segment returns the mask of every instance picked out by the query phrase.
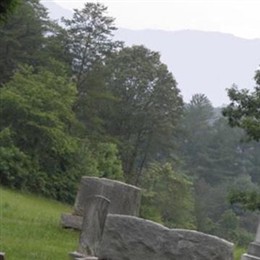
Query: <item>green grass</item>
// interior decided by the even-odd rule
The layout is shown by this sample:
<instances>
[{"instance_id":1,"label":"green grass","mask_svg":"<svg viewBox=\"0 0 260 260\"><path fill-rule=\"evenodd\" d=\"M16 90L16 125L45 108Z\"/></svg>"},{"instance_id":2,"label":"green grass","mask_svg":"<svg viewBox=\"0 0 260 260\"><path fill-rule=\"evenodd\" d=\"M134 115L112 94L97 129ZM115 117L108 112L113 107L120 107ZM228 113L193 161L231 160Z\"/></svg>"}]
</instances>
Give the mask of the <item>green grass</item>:
<instances>
[{"instance_id":1,"label":"green grass","mask_svg":"<svg viewBox=\"0 0 260 260\"><path fill-rule=\"evenodd\" d=\"M234 260L240 260L242 255L243 254L248 250L244 249L246 248L236 247L234 251Z\"/></svg>"},{"instance_id":2,"label":"green grass","mask_svg":"<svg viewBox=\"0 0 260 260\"><path fill-rule=\"evenodd\" d=\"M75 231L62 229L59 223L61 212L70 212L72 211L71 207L57 202L30 195L8 190L0 187L0 251L5 252L7 260L55 260L61 260L68 259L68 253L77 249L79 233Z\"/></svg>"}]
</instances>

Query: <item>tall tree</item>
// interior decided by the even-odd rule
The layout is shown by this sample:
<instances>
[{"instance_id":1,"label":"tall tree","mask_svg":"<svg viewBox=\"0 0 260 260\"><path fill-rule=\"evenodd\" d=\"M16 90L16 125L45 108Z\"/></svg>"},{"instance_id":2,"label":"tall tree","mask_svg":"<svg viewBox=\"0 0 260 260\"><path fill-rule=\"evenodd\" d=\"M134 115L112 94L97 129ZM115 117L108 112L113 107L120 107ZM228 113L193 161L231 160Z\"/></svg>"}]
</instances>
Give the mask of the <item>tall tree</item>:
<instances>
[{"instance_id":1,"label":"tall tree","mask_svg":"<svg viewBox=\"0 0 260 260\"><path fill-rule=\"evenodd\" d=\"M214 120L214 110L212 105L208 98L203 94L196 94L192 96L190 103L186 104L184 108L184 112L180 124L182 130L179 137L179 146L178 153L181 159L185 162L184 166L184 170L189 172L189 174L194 176L198 176L202 175L201 170L203 164L205 159L205 153L207 153L207 142L211 132L211 125Z\"/></svg>"},{"instance_id":2,"label":"tall tree","mask_svg":"<svg viewBox=\"0 0 260 260\"><path fill-rule=\"evenodd\" d=\"M107 67L106 88L111 92L115 99L112 107L106 111L110 113L104 113L105 125L109 135L119 140L119 148L123 164L124 172L128 181L138 184L144 167L147 163L153 159L157 159L165 153L169 152L170 144L169 140L175 130L179 118L182 110L182 99L176 82L172 75L167 69L166 65L162 64L160 60L160 55L156 52L151 51L143 46L134 46L130 48L124 48L113 56L107 63Z\"/></svg>"},{"instance_id":3,"label":"tall tree","mask_svg":"<svg viewBox=\"0 0 260 260\"><path fill-rule=\"evenodd\" d=\"M106 58L115 50L122 45L121 42L114 41L113 36L113 32L117 29L114 25L114 18L107 16L107 7L100 3L86 3L82 10L75 10L72 19L63 19L66 29L57 35L62 42L63 48L65 51L65 55L70 62L73 78L76 84L78 92L74 108L78 118L86 126L86 133L91 139L100 140L101 138L105 141L104 134L103 121L99 114L107 100L111 99L111 95L105 90L103 76L104 70L103 66ZM58 39L55 36L53 40Z\"/></svg>"},{"instance_id":4,"label":"tall tree","mask_svg":"<svg viewBox=\"0 0 260 260\"><path fill-rule=\"evenodd\" d=\"M100 3L86 3L82 10L75 9L74 14L72 19L63 19L64 25L65 23L67 33L66 38L66 47L72 58L72 69L75 76L77 88L80 94L85 95L87 87L84 85L85 73L90 71L95 63L102 62L107 55L115 48L118 46L118 42L114 42L112 38L114 30L117 30L114 26L114 19L106 15L107 7Z\"/></svg>"}]
</instances>

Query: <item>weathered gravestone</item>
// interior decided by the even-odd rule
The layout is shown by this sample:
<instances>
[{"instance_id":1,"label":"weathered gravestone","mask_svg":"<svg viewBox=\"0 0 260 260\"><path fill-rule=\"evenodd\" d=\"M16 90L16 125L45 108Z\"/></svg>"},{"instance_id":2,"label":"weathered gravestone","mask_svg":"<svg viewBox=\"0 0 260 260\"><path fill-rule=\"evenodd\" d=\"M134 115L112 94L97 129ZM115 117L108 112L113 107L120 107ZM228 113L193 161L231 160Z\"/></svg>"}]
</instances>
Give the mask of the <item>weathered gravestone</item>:
<instances>
[{"instance_id":1,"label":"weathered gravestone","mask_svg":"<svg viewBox=\"0 0 260 260\"><path fill-rule=\"evenodd\" d=\"M78 253L79 252L86 255L95 256L97 252L97 249L101 240L109 207L110 201L104 197L98 195L91 197L86 200L86 206L83 215L83 220L82 229L80 237Z\"/></svg>"},{"instance_id":2,"label":"weathered gravestone","mask_svg":"<svg viewBox=\"0 0 260 260\"><path fill-rule=\"evenodd\" d=\"M125 183L117 181L104 178L90 177L84 176L81 180L74 207L74 214L82 216L86 198L96 195L100 195L110 200L109 213L114 214L122 214L127 215L138 216L139 212L141 196L141 190L133 185L129 185Z\"/></svg>"},{"instance_id":3,"label":"weathered gravestone","mask_svg":"<svg viewBox=\"0 0 260 260\"><path fill-rule=\"evenodd\" d=\"M86 198L86 203L87 207L84 208L83 215L82 231L81 232L79 242L79 246L77 252L70 253L71 259L98 259L95 256L101 240L109 207L110 201L104 197L98 195Z\"/></svg>"},{"instance_id":4,"label":"weathered gravestone","mask_svg":"<svg viewBox=\"0 0 260 260\"><path fill-rule=\"evenodd\" d=\"M242 255L241 260L260 260L260 222L259 220L256 236L255 241L249 244L248 253Z\"/></svg>"},{"instance_id":5,"label":"weathered gravestone","mask_svg":"<svg viewBox=\"0 0 260 260\"><path fill-rule=\"evenodd\" d=\"M116 215L108 214L101 243L97 255L99 259L122 260L191 260L233 260L233 244L217 237L194 231L178 229L169 229L159 224L146 220L130 216Z\"/></svg>"},{"instance_id":6,"label":"weathered gravestone","mask_svg":"<svg viewBox=\"0 0 260 260\"><path fill-rule=\"evenodd\" d=\"M127 215L138 216L139 212L141 197L141 190L133 185L129 185L119 181L111 180L105 178L101 178L84 176L81 180L78 192L76 198L74 206L74 212L71 214L62 214L61 219L61 223L63 227L69 227L77 229L80 229L82 222L83 210L86 203L86 199L91 196L100 195L110 200L109 213L114 214L120 214Z\"/></svg>"}]
</instances>

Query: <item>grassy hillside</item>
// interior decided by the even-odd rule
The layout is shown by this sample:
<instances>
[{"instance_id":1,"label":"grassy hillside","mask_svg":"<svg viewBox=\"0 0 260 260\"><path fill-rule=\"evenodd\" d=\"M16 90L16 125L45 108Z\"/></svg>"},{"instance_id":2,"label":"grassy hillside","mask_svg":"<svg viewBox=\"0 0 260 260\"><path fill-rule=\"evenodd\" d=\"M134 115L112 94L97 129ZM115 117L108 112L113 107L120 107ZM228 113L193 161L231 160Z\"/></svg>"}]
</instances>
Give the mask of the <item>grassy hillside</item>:
<instances>
[{"instance_id":1,"label":"grassy hillside","mask_svg":"<svg viewBox=\"0 0 260 260\"><path fill-rule=\"evenodd\" d=\"M60 216L61 212L71 212L71 208L69 206L53 201L4 189L0 187L0 251L5 252L8 260L37 260L51 260L68 259L68 252L76 250L78 242L79 233L75 231L62 229L59 224Z\"/></svg>"}]
</instances>

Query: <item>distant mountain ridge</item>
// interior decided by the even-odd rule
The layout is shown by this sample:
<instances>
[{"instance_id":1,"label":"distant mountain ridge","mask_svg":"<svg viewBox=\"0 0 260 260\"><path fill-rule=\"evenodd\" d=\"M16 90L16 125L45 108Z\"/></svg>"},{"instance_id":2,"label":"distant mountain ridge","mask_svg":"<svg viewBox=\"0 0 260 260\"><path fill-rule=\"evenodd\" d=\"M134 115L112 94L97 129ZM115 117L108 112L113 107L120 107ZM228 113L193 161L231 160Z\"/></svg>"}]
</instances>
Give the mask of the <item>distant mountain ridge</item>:
<instances>
[{"instance_id":1,"label":"distant mountain ridge","mask_svg":"<svg viewBox=\"0 0 260 260\"><path fill-rule=\"evenodd\" d=\"M128 46L141 44L152 50L157 51L161 53L162 60L168 67L178 82L178 86L186 102L188 102L193 94L198 93L203 93L211 100L214 106L220 106L229 102L225 89L229 87L234 83L240 88L253 88L254 82L253 78L256 70L260 63L260 39L249 40L237 37L230 34L215 32L208 32L189 30L178 31L148 30L133 30L120 28L115 34L116 39L124 41ZM47 2L51 17L56 19L62 15L68 17L70 11L60 7L54 3Z\"/></svg>"},{"instance_id":2,"label":"distant mountain ridge","mask_svg":"<svg viewBox=\"0 0 260 260\"><path fill-rule=\"evenodd\" d=\"M127 45L138 44L143 44L151 49L161 53L162 60L173 74L177 81L185 100L188 101L193 94L198 93L206 94L216 107L228 102L228 98L225 89L229 87L234 83L241 88L251 88L255 85L253 79L255 71L260 63L260 39L250 40L239 38L229 34L214 32L207 32L187 30L181 31L176 31L140 30L140 31L125 29L119 29L116 34L116 38L124 41Z\"/></svg>"}]
</instances>

